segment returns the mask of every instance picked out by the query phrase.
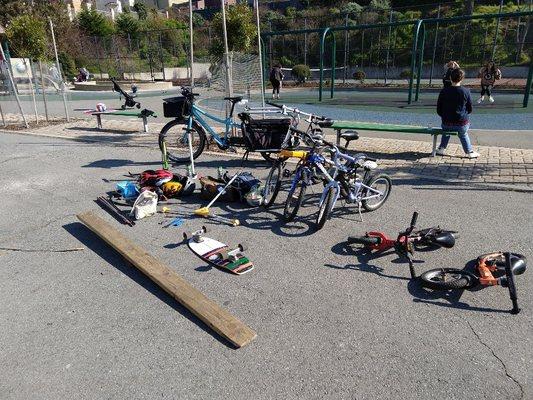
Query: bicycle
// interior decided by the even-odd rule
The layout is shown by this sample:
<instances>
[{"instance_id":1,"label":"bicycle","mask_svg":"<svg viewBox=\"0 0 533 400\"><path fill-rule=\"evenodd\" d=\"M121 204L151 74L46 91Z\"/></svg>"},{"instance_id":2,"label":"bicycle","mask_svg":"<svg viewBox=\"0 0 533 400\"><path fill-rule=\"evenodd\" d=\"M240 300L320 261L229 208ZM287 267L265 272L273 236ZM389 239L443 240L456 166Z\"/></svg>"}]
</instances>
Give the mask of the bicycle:
<instances>
[{"instance_id":1,"label":"bicycle","mask_svg":"<svg viewBox=\"0 0 533 400\"><path fill-rule=\"evenodd\" d=\"M526 258L522 255L516 253L504 252L495 252L479 256L476 261L476 265L475 274L468 271L452 268L440 268L427 271L419 276L423 286L436 290L450 290L469 289L478 286L500 286L508 288L513 307L510 312L517 315L520 311L517 299L517 293L514 276L519 275L524 273L526 269Z\"/></svg>"},{"instance_id":2,"label":"bicycle","mask_svg":"<svg viewBox=\"0 0 533 400\"><path fill-rule=\"evenodd\" d=\"M398 255L407 258L409 264L410 274L412 279L417 279L412 257L416 248L452 248L455 244L455 242L458 237L457 232L449 230L442 229L438 226L415 231L418 213L414 211L410 225L406 230L399 233L396 239L389 238L386 234L376 231L367 232L364 236L356 237L348 237L347 243L352 244L360 244L370 251L374 250L380 252L393 248Z\"/></svg>"},{"instance_id":3,"label":"bicycle","mask_svg":"<svg viewBox=\"0 0 533 400\"><path fill-rule=\"evenodd\" d=\"M159 135L159 147L164 156L177 163L183 163L190 160L190 153L194 159L199 157L205 148L208 136L222 150L227 150L234 147L243 147L248 151L257 151L267 160L271 160L270 154L280 150L276 148L261 148L261 143L254 139L252 129L259 129L262 134L264 130L280 142L287 134L291 119L252 120L247 112L239 114L240 122L236 122L233 117L236 105L243 102L243 96L225 97L223 99L231 104L229 115L225 118L220 118L197 106L194 102L199 95L186 87L182 87L181 92L182 96L164 99L164 117L175 118L163 127ZM221 136L209 124L206 119L212 120L224 126L224 132ZM243 135L236 135L237 130L241 131ZM269 113L269 110L263 110L262 113Z\"/></svg>"},{"instance_id":4,"label":"bicycle","mask_svg":"<svg viewBox=\"0 0 533 400\"><path fill-rule=\"evenodd\" d=\"M362 221L361 207L368 211L374 211L378 209L387 201L392 189L392 180L387 174L381 173L376 174L372 172L378 167L377 160L366 156L363 152L352 156L340 151L340 147L326 141L322 141L328 146L327 150L332 154L331 159L325 159L326 164L333 166L328 171L333 180L327 183L320 201L317 222L318 229L321 229L327 221L340 195L348 203L357 204L359 215ZM358 139L357 133L353 132L348 140ZM358 173L361 167L364 171L362 176Z\"/></svg>"},{"instance_id":5,"label":"bicycle","mask_svg":"<svg viewBox=\"0 0 533 400\"><path fill-rule=\"evenodd\" d=\"M274 202L279 192L284 168L288 159L293 158L304 159L307 155L306 150L290 150L298 147L302 138L302 132L294 128L299 124L301 115L305 117L305 121L309 123L305 133L310 136L322 134L321 127L332 122L326 117L304 112L296 108L290 108L283 105L280 106L273 103L266 103L281 110L280 112L285 115L290 115L292 120L289 132L281 146L281 150L278 154L278 158L274 161L268 175L264 185L262 206L266 208L270 207Z\"/></svg>"}]
</instances>

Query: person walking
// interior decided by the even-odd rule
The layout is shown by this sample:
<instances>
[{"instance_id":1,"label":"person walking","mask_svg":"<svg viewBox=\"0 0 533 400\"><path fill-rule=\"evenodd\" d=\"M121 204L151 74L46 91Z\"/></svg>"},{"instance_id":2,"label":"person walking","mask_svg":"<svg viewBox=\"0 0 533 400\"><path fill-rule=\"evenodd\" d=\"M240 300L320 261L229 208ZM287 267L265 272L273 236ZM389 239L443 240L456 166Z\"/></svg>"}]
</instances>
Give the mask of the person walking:
<instances>
[{"instance_id":1,"label":"person walking","mask_svg":"<svg viewBox=\"0 0 533 400\"><path fill-rule=\"evenodd\" d=\"M478 76L481 80L481 92L480 97L477 102L479 104L483 102L486 94L490 103L494 103L494 99L492 95L492 90L496 80L501 79L501 70L496 67L495 63L491 60L492 61L487 62L484 67L479 70Z\"/></svg>"},{"instance_id":2,"label":"person walking","mask_svg":"<svg viewBox=\"0 0 533 400\"><path fill-rule=\"evenodd\" d=\"M450 79L451 73L452 71L460 68L459 64L455 61L450 60L444 67L443 84L444 88L452 85L451 78Z\"/></svg>"},{"instance_id":3,"label":"person walking","mask_svg":"<svg viewBox=\"0 0 533 400\"><path fill-rule=\"evenodd\" d=\"M470 127L469 116L472 111L472 100L470 90L461 86L461 82L464 78L465 74L463 70L459 68L453 70L450 75L451 85L442 89L439 95L437 105L437 112L442 121L442 130L450 132L457 132L464 151L469 159L478 158L480 153L475 152L472 147L468 133L469 125ZM440 145L436 152L437 155L444 155L451 136L443 133Z\"/></svg>"},{"instance_id":4,"label":"person walking","mask_svg":"<svg viewBox=\"0 0 533 400\"><path fill-rule=\"evenodd\" d=\"M272 98L275 99L279 99L280 97L280 90L284 76L281 65L279 64L275 64L272 68L270 72L270 76L269 78L273 88Z\"/></svg>"}]
</instances>

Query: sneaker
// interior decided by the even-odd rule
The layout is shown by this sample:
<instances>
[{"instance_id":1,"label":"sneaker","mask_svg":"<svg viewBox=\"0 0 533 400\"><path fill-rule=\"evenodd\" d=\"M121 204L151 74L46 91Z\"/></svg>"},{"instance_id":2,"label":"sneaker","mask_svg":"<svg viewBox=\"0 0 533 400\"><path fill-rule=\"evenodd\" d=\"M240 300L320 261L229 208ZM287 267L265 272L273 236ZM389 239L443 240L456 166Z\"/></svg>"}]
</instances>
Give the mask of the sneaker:
<instances>
[{"instance_id":1,"label":"sneaker","mask_svg":"<svg viewBox=\"0 0 533 400\"><path fill-rule=\"evenodd\" d=\"M480 97L477 101L478 104L480 104L484 101L484 97Z\"/></svg>"},{"instance_id":2,"label":"sneaker","mask_svg":"<svg viewBox=\"0 0 533 400\"><path fill-rule=\"evenodd\" d=\"M442 156L445 155L445 149L439 147L436 151L436 155Z\"/></svg>"},{"instance_id":3,"label":"sneaker","mask_svg":"<svg viewBox=\"0 0 533 400\"><path fill-rule=\"evenodd\" d=\"M495 100L494 99L491 95L489 98L489 102L492 103L494 103Z\"/></svg>"},{"instance_id":4,"label":"sneaker","mask_svg":"<svg viewBox=\"0 0 533 400\"><path fill-rule=\"evenodd\" d=\"M479 152L473 151L467 154L467 158L471 159L478 158L480 154L478 153Z\"/></svg>"}]
</instances>

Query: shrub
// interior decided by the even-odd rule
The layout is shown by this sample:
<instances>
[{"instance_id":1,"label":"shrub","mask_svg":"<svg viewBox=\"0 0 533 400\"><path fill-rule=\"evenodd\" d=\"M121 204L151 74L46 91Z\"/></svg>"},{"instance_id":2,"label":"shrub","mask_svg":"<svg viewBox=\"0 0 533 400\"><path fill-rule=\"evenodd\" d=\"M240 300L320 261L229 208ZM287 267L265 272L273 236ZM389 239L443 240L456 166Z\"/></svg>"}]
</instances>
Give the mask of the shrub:
<instances>
[{"instance_id":1,"label":"shrub","mask_svg":"<svg viewBox=\"0 0 533 400\"><path fill-rule=\"evenodd\" d=\"M406 68L401 71L399 76L403 79L410 79L411 75L411 70L410 68ZM414 78L416 78L416 73L415 71Z\"/></svg>"},{"instance_id":2,"label":"shrub","mask_svg":"<svg viewBox=\"0 0 533 400\"><path fill-rule=\"evenodd\" d=\"M293 65L293 63L288 57L284 56L281 56L279 62L280 63L282 67L287 67L287 68Z\"/></svg>"},{"instance_id":3,"label":"shrub","mask_svg":"<svg viewBox=\"0 0 533 400\"><path fill-rule=\"evenodd\" d=\"M298 83L303 83L308 79L311 77L311 73L310 68L306 65L302 64L298 64L293 67L291 72L293 77L296 79Z\"/></svg>"},{"instance_id":4,"label":"shrub","mask_svg":"<svg viewBox=\"0 0 533 400\"><path fill-rule=\"evenodd\" d=\"M364 83L366 76L365 72L361 70L358 70L354 72L353 77L356 80L360 81L360 83Z\"/></svg>"}]
</instances>

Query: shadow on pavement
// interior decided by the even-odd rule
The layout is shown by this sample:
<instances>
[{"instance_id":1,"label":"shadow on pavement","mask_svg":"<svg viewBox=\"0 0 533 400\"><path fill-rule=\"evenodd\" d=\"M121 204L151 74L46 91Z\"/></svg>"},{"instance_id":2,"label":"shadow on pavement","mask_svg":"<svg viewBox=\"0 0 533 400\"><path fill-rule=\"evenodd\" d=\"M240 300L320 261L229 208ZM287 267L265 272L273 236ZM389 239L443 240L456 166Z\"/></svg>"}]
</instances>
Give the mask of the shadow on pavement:
<instances>
[{"instance_id":1,"label":"shadow on pavement","mask_svg":"<svg viewBox=\"0 0 533 400\"><path fill-rule=\"evenodd\" d=\"M155 165L159 165L162 163L159 161L152 161L140 162L127 159L103 159L101 160L93 161L88 164L82 165L82 168L104 168L102 169L118 168L128 166L142 166Z\"/></svg>"},{"instance_id":2,"label":"shadow on pavement","mask_svg":"<svg viewBox=\"0 0 533 400\"><path fill-rule=\"evenodd\" d=\"M107 245L95 234L79 221L62 226L65 230L104 260L165 303L221 343L231 348L235 348L235 346L212 331L208 326L152 281L137 269L132 266L119 254Z\"/></svg>"}]
</instances>

